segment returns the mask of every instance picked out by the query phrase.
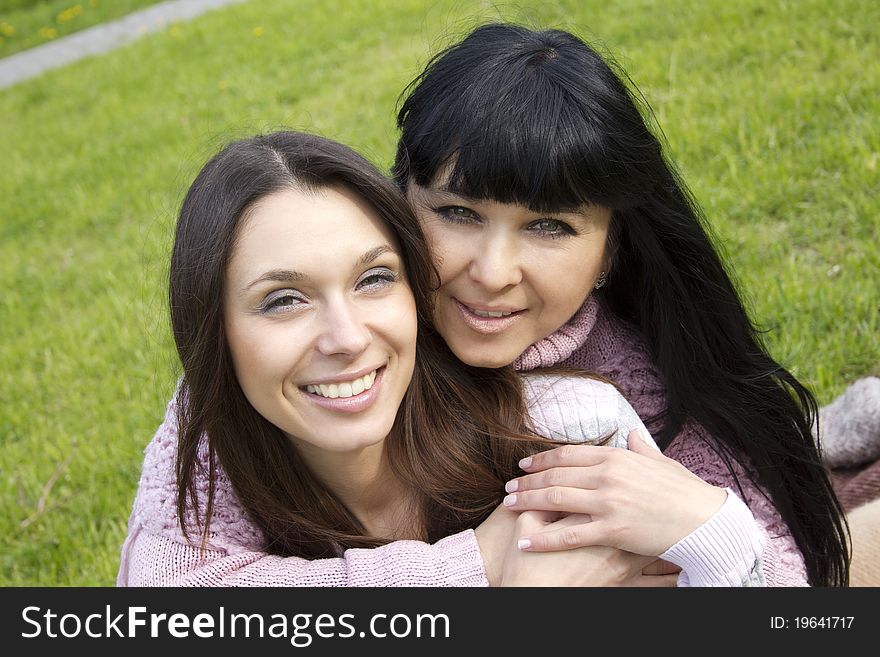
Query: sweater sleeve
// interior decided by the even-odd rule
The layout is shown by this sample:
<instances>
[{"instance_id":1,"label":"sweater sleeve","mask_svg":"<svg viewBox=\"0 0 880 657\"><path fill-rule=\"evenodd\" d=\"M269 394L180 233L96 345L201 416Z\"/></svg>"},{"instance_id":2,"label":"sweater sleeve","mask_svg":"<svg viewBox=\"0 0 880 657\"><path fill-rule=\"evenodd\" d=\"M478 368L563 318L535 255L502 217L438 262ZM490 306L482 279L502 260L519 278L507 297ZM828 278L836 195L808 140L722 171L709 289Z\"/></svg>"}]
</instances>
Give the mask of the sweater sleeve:
<instances>
[{"instance_id":1,"label":"sweater sleeve","mask_svg":"<svg viewBox=\"0 0 880 657\"><path fill-rule=\"evenodd\" d=\"M123 548L122 564L117 581L118 586L162 586L237 587L256 586L316 587L473 587L488 586L478 546L473 531L462 532L441 540L432 545L415 541L397 541L375 549L349 549L339 558L309 560L301 558L270 555L258 550L248 550L231 553L224 550L202 550L198 547L145 531L143 527L137 526L130 533Z\"/></svg>"},{"instance_id":2,"label":"sweater sleeve","mask_svg":"<svg viewBox=\"0 0 880 657\"><path fill-rule=\"evenodd\" d=\"M656 448L656 444L633 408L613 385L587 376L531 373L521 373L524 397L533 429L541 436L562 442L605 445L626 448L629 431L640 428L647 443Z\"/></svg>"},{"instance_id":3,"label":"sweater sleeve","mask_svg":"<svg viewBox=\"0 0 880 657\"><path fill-rule=\"evenodd\" d=\"M702 525L660 555L660 558L682 567L677 586L706 587L765 587L762 558L764 547L764 537L756 526L755 520L748 508L730 489L726 489L727 499L720 509Z\"/></svg>"},{"instance_id":4,"label":"sweater sleeve","mask_svg":"<svg viewBox=\"0 0 880 657\"><path fill-rule=\"evenodd\" d=\"M738 463L732 462L733 471L711 447L710 439L702 427L692 422L688 422L666 451L666 455L680 462L692 472L708 483L731 490L742 491L742 500L750 509L764 546L761 564L764 580L767 586L809 586L803 558L787 526L772 503L753 482Z\"/></svg>"},{"instance_id":5,"label":"sweater sleeve","mask_svg":"<svg viewBox=\"0 0 880 657\"><path fill-rule=\"evenodd\" d=\"M607 383L588 377L531 373L522 375L524 394L534 427L541 435L563 442L591 444L603 443L611 446L627 448L627 435L632 429L641 428L646 441L657 450L657 446L632 407L617 389ZM728 488L725 504L703 524L660 557L683 568L678 586L765 586L762 556L767 539L747 506Z\"/></svg>"}]
</instances>

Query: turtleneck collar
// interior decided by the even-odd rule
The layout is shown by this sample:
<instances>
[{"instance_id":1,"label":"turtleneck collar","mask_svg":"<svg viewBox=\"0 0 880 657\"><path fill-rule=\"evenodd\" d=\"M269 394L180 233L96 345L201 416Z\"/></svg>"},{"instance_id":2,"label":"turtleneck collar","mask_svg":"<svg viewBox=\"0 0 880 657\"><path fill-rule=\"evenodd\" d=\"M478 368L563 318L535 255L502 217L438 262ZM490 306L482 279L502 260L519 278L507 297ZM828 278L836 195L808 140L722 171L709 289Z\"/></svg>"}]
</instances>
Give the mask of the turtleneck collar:
<instances>
[{"instance_id":1,"label":"turtleneck collar","mask_svg":"<svg viewBox=\"0 0 880 657\"><path fill-rule=\"evenodd\" d=\"M569 321L547 337L532 344L513 362L513 366L516 370L525 371L541 367L550 367L563 361L583 345L596 322L598 311L598 303L591 293L580 308Z\"/></svg>"}]
</instances>

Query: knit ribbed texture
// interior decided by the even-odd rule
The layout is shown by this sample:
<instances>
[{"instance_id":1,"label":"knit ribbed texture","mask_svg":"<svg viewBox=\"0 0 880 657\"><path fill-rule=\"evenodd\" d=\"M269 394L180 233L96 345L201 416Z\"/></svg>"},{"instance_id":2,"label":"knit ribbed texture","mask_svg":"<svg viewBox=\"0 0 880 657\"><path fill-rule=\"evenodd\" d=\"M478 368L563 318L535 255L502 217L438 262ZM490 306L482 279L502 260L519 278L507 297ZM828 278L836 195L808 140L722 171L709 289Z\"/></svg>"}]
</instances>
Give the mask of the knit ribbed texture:
<instances>
[{"instance_id":1,"label":"knit ribbed texture","mask_svg":"<svg viewBox=\"0 0 880 657\"><path fill-rule=\"evenodd\" d=\"M596 322L598 306L591 296L568 322L548 337L529 346L513 363L513 367L518 370L525 371L562 362L574 353L583 343L583 336L589 333Z\"/></svg>"},{"instance_id":2,"label":"knit ribbed texture","mask_svg":"<svg viewBox=\"0 0 880 657\"><path fill-rule=\"evenodd\" d=\"M201 552L198 548L161 536L145 534L132 542L128 556L128 573L121 572L117 582L118 586L174 586L243 587L266 586L305 587L393 587L397 586L418 587L433 586L483 587L488 585L472 531L467 531L444 539L433 545L412 541L400 541L370 550L350 549L340 558L310 560L269 555L258 550L229 554L224 551Z\"/></svg>"},{"instance_id":3,"label":"knit ribbed texture","mask_svg":"<svg viewBox=\"0 0 880 657\"><path fill-rule=\"evenodd\" d=\"M523 370L560 365L581 368L597 373L613 381L653 433L659 431L659 423L650 421L666 408L665 389L659 372L652 362L646 343L636 328L620 320L595 300L588 298L581 310L565 325L563 338L548 337L526 350L527 357L517 362L517 367ZM738 465L734 464L742 489L743 499L751 510L760 529L767 537L763 563L765 580L768 586L807 586L807 576L803 558L790 532L774 507ZM696 423L687 422L664 454L678 461L703 480L714 485L739 491L731 471L711 446L713 439ZM561 361L555 361L551 356L561 343L569 347L573 341L579 342L579 346Z\"/></svg>"},{"instance_id":4,"label":"knit ribbed texture","mask_svg":"<svg viewBox=\"0 0 880 657\"><path fill-rule=\"evenodd\" d=\"M659 557L681 567L682 571L679 580L679 586L727 586L731 587L764 585L761 562L764 546L763 537L754 531L754 519L748 508L730 489L726 489L728 496L721 510L704 523L700 528L671 547ZM731 541L730 536L752 536L752 541ZM716 555L718 560L707 559L706 555Z\"/></svg>"},{"instance_id":5,"label":"knit ribbed texture","mask_svg":"<svg viewBox=\"0 0 880 657\"><path fill-rule=\"evenodd\" d=\"M656 444L632 407L614 387L606 383L588 378L523 373L523 390L534 430L539 434L548 438L564 442L598 442L597 438L608 436L603 445L627 449L629 431L640 428L647 443L656 448Z\"/></svg>"}]
</instances>

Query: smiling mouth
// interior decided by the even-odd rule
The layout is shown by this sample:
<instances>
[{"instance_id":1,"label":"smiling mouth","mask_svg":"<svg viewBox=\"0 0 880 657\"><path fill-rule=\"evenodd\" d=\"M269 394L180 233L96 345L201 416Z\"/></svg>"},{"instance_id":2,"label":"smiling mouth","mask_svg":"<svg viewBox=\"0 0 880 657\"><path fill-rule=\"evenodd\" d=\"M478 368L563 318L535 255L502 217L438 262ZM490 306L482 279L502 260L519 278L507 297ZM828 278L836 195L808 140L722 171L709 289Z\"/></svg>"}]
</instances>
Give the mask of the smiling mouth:
<instances>
[{"instance_id":1,"label":"smiling mouth","mask_svg":"<svg viewBox=\"0 0 880 657\"><path fill-rule=\"evenodd\" d=\"M375 370L363 376L350 381L327 384L309 384L305 386L306 392L322 397L333 399L340 398L347 398L359 395L372 388L376 378L378 370Z\"/></svg>"},{"instance_id":2,"label":"smiling mouth","mask_svg":"<svg viewBox=\"0 0 880 657\"><path fill-rule=\"evenodd\" d=\"M498 318L510 316L514 311L507 312L503 312L499 311L497 312L477 310L468 306L468 310L474 314L479 317L488 318Z\"/></svg>"},{"instance_id":3,"label":"smiling mouth","mask_svg":"<svg viewBox=\"0 0 880 657\"><path fill-rule=\"evenodd\" d=\"M503 311L495 311L476 309L454 298L455 307L459 310L458 316L470 330L483 335L498 335L506 333L509 329L521 321L528 310L526 309Z\"/></svg>"},{"instance_id":4,"label":"smiling mouth","mask_svg":"<svg viewBox=\"0 0 880 657\"><path fill-rule=\"evenodd\" d=\"M504 318L523 313L525 310L495 311L491 311L474 308L456 299L457 303L464 309L475 316L484 319L497 319Z\"/></svg>"}]
</instances>

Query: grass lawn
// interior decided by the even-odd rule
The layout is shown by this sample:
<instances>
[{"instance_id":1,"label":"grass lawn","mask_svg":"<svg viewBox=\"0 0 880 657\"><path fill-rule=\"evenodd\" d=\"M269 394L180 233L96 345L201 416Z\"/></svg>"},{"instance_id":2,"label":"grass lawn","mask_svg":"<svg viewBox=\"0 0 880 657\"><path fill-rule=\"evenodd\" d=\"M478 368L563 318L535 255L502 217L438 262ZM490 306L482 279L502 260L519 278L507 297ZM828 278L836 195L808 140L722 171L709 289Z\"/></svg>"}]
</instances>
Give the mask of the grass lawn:
<instances>
[{"instance_id":1,"label":"grass lawn","mask_svg":"<svg viewBox=\"0 0 880 657\"><path fill-rule=\"evenodd\" d=\"M396 134L393 121L396 97L429 56L483 19L498 17L572 29L603 44L625 67L653 106L675 159L705 210L774 355L813 388L821 404L829 401L857 376L880 372L880 177L880 36L880 4L858 0L788 2L705 0L683 2L572 0L549 3L525 0L482 11L463 1L266 0L228 7L145 38L115 53L83 61L0 92L0 395L0 585L113 585L144 448L160 421L178 373L167 321L164 278L175 212L192 177L206 158L228 139L287 126L319 132L353 145L382 167L390 165Z\"/></svg>"},{"instance_id":2,"label":"grass lawn","mask_svg":"<svg viewBox=\"0 0 880 657\"><path fill-rule=\"evenodd\" d=\"M64 36L100 23L116 19L134 11L159 2L162 0L82 0L78 2L71 0L0 0L0 58L8 56L14 53L50 42Z\"/></svg>"}]
</instances>

